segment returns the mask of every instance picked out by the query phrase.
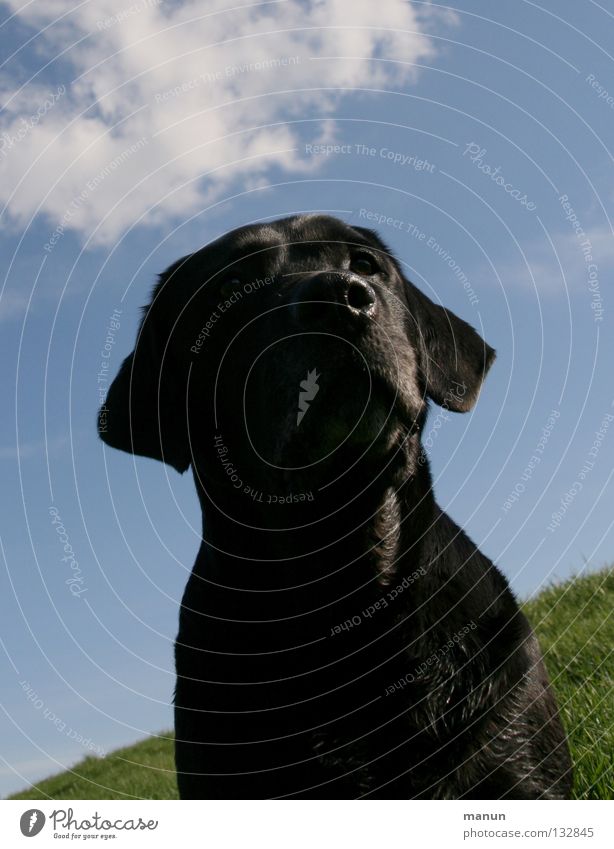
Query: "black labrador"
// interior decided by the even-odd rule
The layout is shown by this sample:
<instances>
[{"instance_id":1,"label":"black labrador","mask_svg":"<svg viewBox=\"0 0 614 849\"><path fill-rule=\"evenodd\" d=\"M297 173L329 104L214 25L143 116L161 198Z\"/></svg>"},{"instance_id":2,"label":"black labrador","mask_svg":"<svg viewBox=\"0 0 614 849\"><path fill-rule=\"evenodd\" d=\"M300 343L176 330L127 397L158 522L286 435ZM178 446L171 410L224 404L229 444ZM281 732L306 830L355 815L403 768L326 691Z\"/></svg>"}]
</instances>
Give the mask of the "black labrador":
<instances>
[{"instance_id":1,"label":"black labrador","mask_svg":"<svg viewBox=\"0 0 614 849\"><path fill-rule=\"evenodd\" d=\"M181 798L282 798L561 799L571 795L571 766L567 744L535 636L501 573L436 504L421 438L430 399L451 411L471 410L495 353L467 323L427 298L405 278L399 264L374 232L322 215L301 215L240 228L175 263L162 275L141 324L134 352L124 361L99 415L99 434L110 446L167 462L181 473L191 465L203 513L202 544L183 598L176 647L177 683L175 697L176 764Z\"/></svg>"}]
</instances>

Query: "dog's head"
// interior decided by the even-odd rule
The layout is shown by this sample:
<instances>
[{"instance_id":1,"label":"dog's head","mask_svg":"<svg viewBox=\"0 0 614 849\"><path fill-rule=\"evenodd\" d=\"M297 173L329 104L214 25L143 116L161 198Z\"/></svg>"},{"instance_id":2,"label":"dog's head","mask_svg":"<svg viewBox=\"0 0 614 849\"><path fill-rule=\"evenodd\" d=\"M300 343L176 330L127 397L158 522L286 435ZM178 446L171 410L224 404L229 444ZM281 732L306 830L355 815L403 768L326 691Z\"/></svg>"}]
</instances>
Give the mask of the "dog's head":
<instances>
[{"instance_id":1,"label":"dog's head","mask_svg":"<svg viewBox=\"0 0 614 849\"><path fill-rule=\"evenodd\" d=\"M348 225L332 217L311 214L240 228L176 263L162 275L142 321L134 351L124 362L99 416L99 432L104 441L117 448L165 461L182 472L192 463L197 471L237 489L272 487L296 492L298 481L322 485L358 463L369 462L383 471L394 456L403 456L405 473L411 472L420 454L419 435L429 399L459 413L472 408L495 353L467 323L430 300L406 279L399 264L374 231Z\"/></svg>"}]
</instances>

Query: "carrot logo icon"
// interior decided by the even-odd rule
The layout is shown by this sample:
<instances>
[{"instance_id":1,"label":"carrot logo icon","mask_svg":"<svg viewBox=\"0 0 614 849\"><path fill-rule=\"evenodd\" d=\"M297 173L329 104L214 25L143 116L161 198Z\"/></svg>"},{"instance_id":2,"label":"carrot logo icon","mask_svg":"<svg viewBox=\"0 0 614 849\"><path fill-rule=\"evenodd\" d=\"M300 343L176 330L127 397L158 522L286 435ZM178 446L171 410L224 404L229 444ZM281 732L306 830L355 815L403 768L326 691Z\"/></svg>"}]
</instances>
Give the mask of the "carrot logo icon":
<instances>
[{"instance_id":1,"label":"carrot logo icon","mask_svg":"<svg viewBox=\"0 0 614 849\"><path fill-rule=\"evenodd\" d=\"M307 378L300 383L301 390L299 394L297 420L297 427L299 426L304 416L309 408L310 403L315 397L319 389L317 381L320 376L315 369L307 372Z\"/></svg>"},{"instance_id":2,"label":"carrot logo icon","mask_svg":"<svg viewBox=\"0 0 614 849\"><path fill-rule=\"evenodd\" d=\"M29 837L35 836L40 833L45 823L45 815L40 809L29 809L23 813L20 819L20 828L23 835Z\"/></svg>"}]
</instances>

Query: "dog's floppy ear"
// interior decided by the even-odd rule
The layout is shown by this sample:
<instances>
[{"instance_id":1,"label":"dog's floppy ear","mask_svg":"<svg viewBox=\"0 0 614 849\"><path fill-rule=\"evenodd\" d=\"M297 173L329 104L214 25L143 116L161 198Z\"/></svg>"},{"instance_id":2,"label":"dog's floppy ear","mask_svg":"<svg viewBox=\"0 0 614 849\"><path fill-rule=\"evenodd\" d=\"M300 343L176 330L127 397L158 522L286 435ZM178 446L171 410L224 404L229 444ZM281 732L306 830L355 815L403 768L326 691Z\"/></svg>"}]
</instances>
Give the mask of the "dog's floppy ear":
<instances>
[{"instance_id":1,"label":"dog's floppy ear","mask_svg":"<svg viewBox=\"0 0 614 849\"><path fill-rule=\"evenodd\" d=\"M422 372L427 394L438 404L456 412L467 412L473 407L485 376L497 355L470 325L450 311L434 303L411 283L405 276L397 259L375 231L361 227L354 227L354 230L367 237L376 249L383 252L393 262L400 277L405 281L410 313L410 332L412 339L418 340L421 350Z\"/></svg>"},{"instance_id":2,"label":"dog's floppy ear","mask_svg":"<svg viewBox=\"0 0 614 849\"><path fill-rule=\"evenodd\" d=\"M422 372L428 395L439 405L457 412L467 412L473 407L485 376L494 360L496 353L469 324L450 311L434 303L408 281L408 290L413 338L418 339L422 350Z\"/></svg>"},{"instance_id":3,"label":"dog's floppy ear","mask_svg":"<svg viewBox=\"0 0 614 849\"><path fill-rule=\"evenodd\" d=\"M125 359L109 390L107 397L98 414L98 432L104 442L115 448L166 462L182 473L189 467L190 458L186 411L185 382L180 378L168 343L172 331L171 316L161 294L165 281L164 277L156 290L151 304L146 311L140 326L134 351Z\"/></svg>"}]
</instances>

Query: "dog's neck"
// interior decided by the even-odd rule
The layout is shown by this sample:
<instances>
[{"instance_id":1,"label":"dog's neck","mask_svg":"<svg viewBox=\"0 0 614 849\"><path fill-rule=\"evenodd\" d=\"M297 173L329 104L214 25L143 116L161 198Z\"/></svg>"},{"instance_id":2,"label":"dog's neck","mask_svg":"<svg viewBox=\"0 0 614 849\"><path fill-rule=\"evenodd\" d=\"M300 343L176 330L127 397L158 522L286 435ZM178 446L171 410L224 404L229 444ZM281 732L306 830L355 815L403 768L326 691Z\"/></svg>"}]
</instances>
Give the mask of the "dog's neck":
<instances>
[{"instance_id":1,"label":"dog's neck","mask_svg":"<svg viewBox=\"0 0 614 849\"><path fill-rule=\"evenodd\" d=\"M277 583L286 586L298 585L307 575L312 580L331 575L337 570L353 570L357 582L374 578L381 587L392 583L405 571L411 571L420 560L423 528L430 526L434 508L428 464L423 455L414 472L398 469L394 481L376 477L371 484L361 489L348 480L328 489L312 500L276 502L253 493L237 492L229 487L215 487L215 503L211 497L204 478L195 472L195 480L203 511L203 545L207 567L238 575L239 585L252 579L257 584L263 580L272 587Z\"/></svg>"}]
</instances>

